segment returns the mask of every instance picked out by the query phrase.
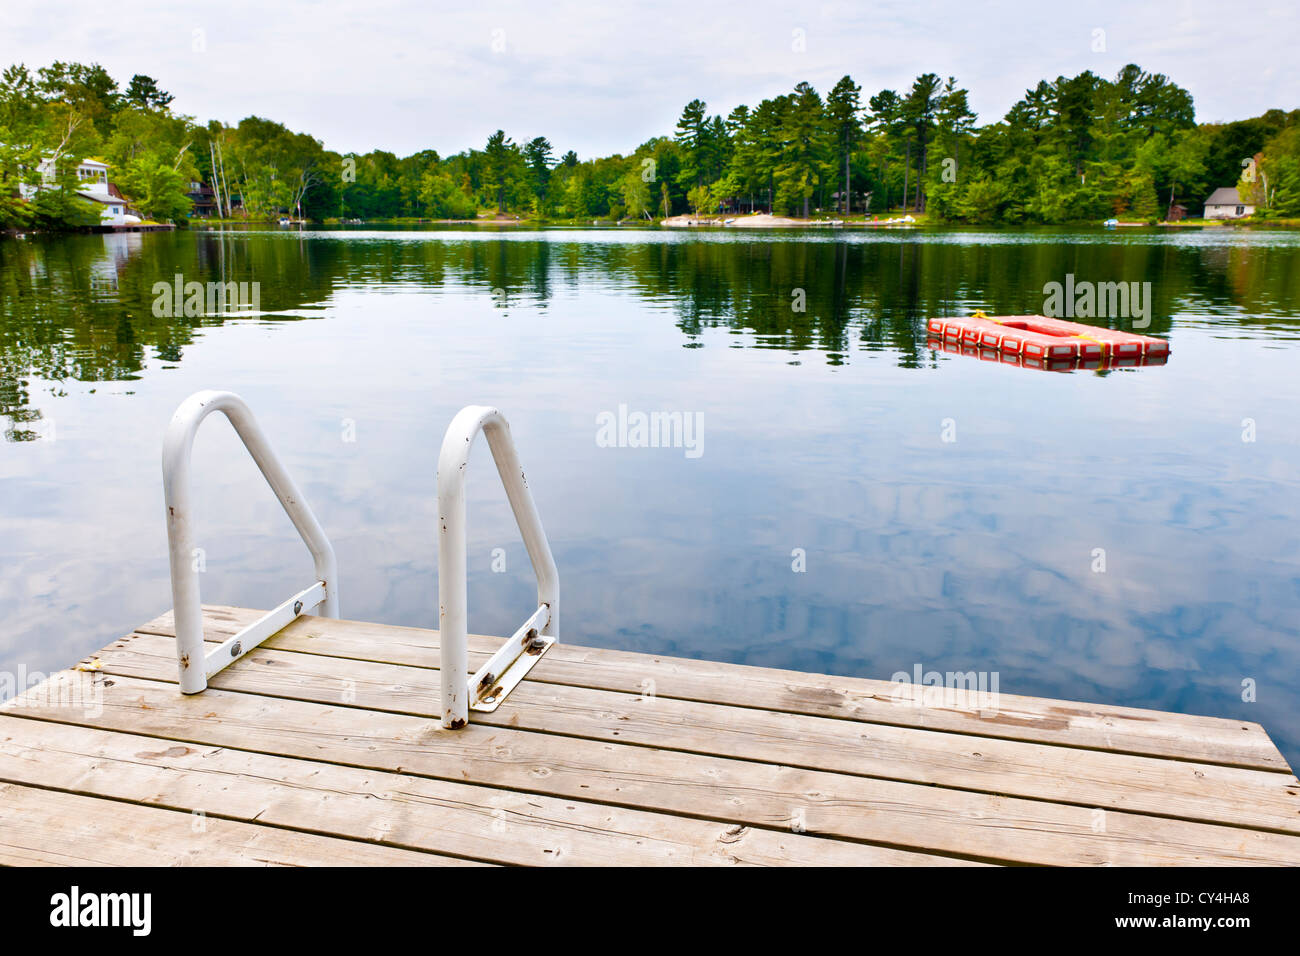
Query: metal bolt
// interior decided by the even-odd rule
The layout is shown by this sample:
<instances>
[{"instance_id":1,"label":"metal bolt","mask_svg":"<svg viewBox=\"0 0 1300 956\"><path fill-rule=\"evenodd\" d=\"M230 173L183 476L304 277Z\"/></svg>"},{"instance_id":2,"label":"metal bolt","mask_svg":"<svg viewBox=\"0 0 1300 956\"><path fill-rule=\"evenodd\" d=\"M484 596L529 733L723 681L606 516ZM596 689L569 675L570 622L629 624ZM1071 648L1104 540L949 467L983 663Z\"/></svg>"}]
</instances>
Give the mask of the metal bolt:
<instances>
[{"instance_id":1,"label":"metal bolt","mask_svg":"<svg viewBox=\"0 0 1300 956\"><path fill-rule=\"evenodd\" d=\"M236 641L231 648L231 652L232 658L240 656L241 650L241 642Z\"/></svg>"},{"instance_id":2,"label":"metal bolt","mask_svg":"<svg viewBox=\"0 0 1300 956\"><path fill-rule=\"evenodd\" d=\"M303 606L301 601L295 601L293 608L293 612L295 616L300 614Z\"/></svg>"}]
</instances>

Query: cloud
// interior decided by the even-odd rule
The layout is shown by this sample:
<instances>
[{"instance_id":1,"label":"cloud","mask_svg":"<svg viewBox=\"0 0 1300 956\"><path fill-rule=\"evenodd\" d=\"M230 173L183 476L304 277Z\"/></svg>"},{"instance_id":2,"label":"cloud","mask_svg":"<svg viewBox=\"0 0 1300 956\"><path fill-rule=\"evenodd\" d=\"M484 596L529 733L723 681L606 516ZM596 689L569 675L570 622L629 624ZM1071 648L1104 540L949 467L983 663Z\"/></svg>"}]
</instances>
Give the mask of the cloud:
<instances>
[{"instance_id":1,"label":"cloud","mask_svg":"<svg viewBox=\"0 0 1300 956\"><path fill-rule=\"evenodd\" d=\"M957 76L983 122L994 122L1037 80L1089 69L1109 77L1128 61L1167 74L1193 93L1202 120L1236 119L1300 105L1300 69L1291 51L1298 14L1290 6L1233 18L1225 34L1221 7L1206 0L1140 5L1112 1L1068 9L1018 0L989 7L948 0L938 3L829 3L794 7L769 0L709 4L684 0L621 6L590 2L429 4L382 0L364 3L231 1L206 7L123 0L109 8L83 0L62 3L6 0L6 23L0 27L0 61L42 66L56 59L100 62L124 83L136 72L149 73L177 97L175 107L202 120L264 115L316 136L338 151L386 148L403 155L428 147L445 154L480 144L499 126L518 140L546 134L560 151L573 148L583 157L628 151L651 136L670 134L684 103L698 96L724 114L740 102L755 103L807 79L824 93L845 72L855 77L868 95L884 88L904 89L922 71ZM1106 51L1093 51L1095 30L1104 30Z\"/></svg>"}]
</instances>

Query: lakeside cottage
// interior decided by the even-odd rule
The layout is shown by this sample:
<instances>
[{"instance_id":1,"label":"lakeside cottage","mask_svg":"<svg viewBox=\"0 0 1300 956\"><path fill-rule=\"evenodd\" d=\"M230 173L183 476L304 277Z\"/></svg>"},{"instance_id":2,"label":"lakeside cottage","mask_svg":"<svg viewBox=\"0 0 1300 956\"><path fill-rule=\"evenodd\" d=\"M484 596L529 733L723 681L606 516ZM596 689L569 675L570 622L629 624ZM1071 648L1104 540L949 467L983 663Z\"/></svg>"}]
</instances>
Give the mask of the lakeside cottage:
<instances>
[{"instance_id":1,"label":"lakeside cottage","mask_svg":"<svg viewBox=\"0 0 1300 956\"><path fill-rule=\"evenodd\" d=\"M1234 219L1253 215L1255 211L1255 205L1242 201L1236 186L1217 188L1205 202L1204 219Z\"/></svg>"},{"instance_id":2,"label":"lakeside cottage","mask_svg":"<svg viewBox=\"0 0 1300 956\"><path fill-rule=\"evenodd\" d=\"M78 165L76 172L78 183L76 195L83 199L97 204L100 208L101 225L109 226L126 226L140 224L141 218L131 212L129 201L109 179L109 168L107 164L93 159L83 159ZM54 188L57 176L54 160L48 156L42 160L38 168L43 182L38 186L22 185L19 190L24 199L31 201L40 189Z\"/></svg>"},{"instance_id":3,"label":"lakeside cottage","mask_svg":"<svg viewBox=\"0 0 1300 956\"><path fill-rule=\"evenodd\" d=\"M210 217L217 213L216 195L212 187L200 181L191 181L189 185L188 197L192 204L190 216L205 218Z\"/></svg>"}]
</instances>

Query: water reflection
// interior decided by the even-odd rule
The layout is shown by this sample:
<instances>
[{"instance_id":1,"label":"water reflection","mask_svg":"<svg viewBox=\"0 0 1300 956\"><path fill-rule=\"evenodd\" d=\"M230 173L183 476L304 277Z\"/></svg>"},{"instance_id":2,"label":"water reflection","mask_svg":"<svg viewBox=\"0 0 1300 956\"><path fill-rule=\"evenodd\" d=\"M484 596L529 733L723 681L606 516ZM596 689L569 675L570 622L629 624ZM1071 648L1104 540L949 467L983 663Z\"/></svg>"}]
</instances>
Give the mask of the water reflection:
<instances>
[{"instance_id":1,"label":"water reflection","mask_svg":"<svg viewBox=\"0 0 1300 956\"><path fill-rule=\"evenodd\" d=\"M1260 720L1294 762L1300 750L1300 551L1297 547L1300 386L1295 371L1300 244L1289 232L920 231L807 237L560 230L551 233L362 231L192 233L0 241L0 403L12 442L0 445L1 669L61 667L163 610L169 597L157 453L163 427L179 400L200 387L230 387L246 397L323 521L339 553L345 615L424 627L436 622L434 458L443 427L463 403L493 402L509 414L565 583L566 616L576 643L877 677L912 668L1000 671L1002 690ZM997 315L1041 310L1044 284L1065 278L1152 282L1152 333L1172 338L1174 357L1165 368L1040 375L927 348L926 317L980 308ZM264 608L302 587L311 563L230 430L212 425L195 446L207 564L204 599ZM508 634L528 607L533 583L506 504L481 447L471 467L470 608L475 630ZM700 414L706 453L600 446L596 416L622 407ZM260 281L260 316L155 316L153 284L179 274L198 281ZM492 549L506 549L508 572L492 571ZM807 572L792 570L793 549L805 551ZM1095 549L1107 552L1106 573L1093 571ZM1255 682L1257 702L1243 700L1243 681Z\"/></svg>"},{"instance_id":2,"label":"water reflection","mask_svg":"<svg viewBox=\"0 0 1300 956\"><path fill-rule=\"evenodd\" d=\"M1011 233L976 231L849 234L793 240L787 235L691 235L657 232L461 233L322 231L289 234L207 229L197 233L85 236L0 241L0 408L9 441L31 438L40 412L32 406L28 379L89 382L133 380L151 363L176 363L203 328L224 324L223 315L157 317L152 284L180 273L189 282L259 282L265 321L312 317L340 289L468 288L484 291L504 310L520 304L545 310L558 290L602 288L628 292L671 310L688 346L698 346L704 329L723 328L748 333L738 344L751 348L822 352L829 365L846 364L858 350L888 350L904 368L930 364L923 319L981 308L999 315L1042 311L1044 284L1070 275L1100 281L1151 281L1153 293L1151 334L1167 335L1180 311L1228 324L1234 333L1268 331L1280 342L1300 335L1291 304L1300 301L1300 249L1289 233L1149 233L1119 237L1045 230Z\"/></svg>"}]
</instances>

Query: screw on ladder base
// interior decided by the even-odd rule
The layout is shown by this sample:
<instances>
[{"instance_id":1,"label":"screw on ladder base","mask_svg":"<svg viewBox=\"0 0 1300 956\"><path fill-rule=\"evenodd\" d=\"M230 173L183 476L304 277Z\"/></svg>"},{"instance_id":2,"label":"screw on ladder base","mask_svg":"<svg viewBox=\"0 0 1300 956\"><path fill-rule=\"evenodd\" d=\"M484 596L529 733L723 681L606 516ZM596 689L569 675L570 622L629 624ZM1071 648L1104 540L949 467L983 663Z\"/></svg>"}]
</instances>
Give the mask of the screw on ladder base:
<instances>
[{"instance_id":1,"label":"screw on ladder base","mask_svg":"<svg viewBox=\"0 0 1300 956\"><path fill-rule=\"evenodd\" d=\"M541 653L547 646L546 642L539 636L536 628L531 628L526 634L523 649L526 653L535 656Z\"/></svg>"}]
</instances>

